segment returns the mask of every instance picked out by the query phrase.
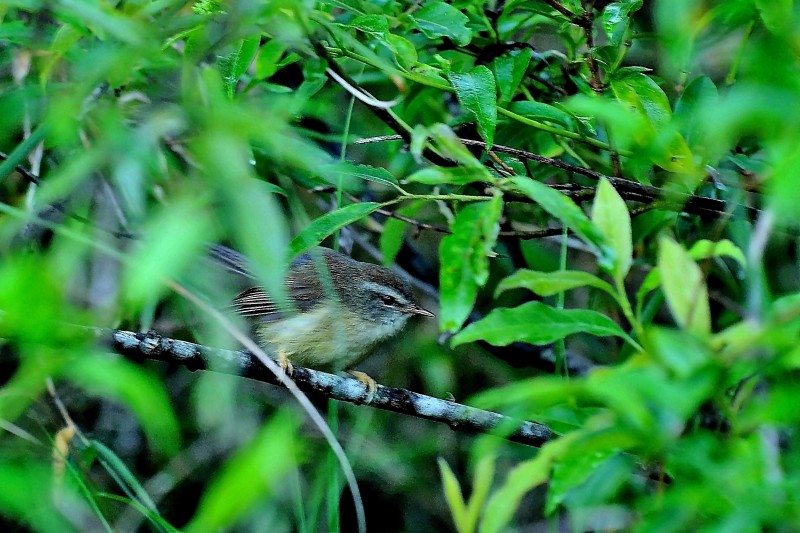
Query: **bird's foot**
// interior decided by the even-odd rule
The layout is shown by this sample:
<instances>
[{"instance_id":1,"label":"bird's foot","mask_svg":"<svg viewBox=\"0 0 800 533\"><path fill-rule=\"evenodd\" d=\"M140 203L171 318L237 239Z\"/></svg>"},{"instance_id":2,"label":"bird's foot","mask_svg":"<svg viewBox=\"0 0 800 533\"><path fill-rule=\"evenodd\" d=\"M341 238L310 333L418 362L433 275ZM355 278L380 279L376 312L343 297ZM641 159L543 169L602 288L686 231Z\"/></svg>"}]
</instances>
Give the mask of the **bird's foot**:
<instances>
[{"instance_id":1,"label":"bird's foot","mask_svg":"<svg viewBox=\"0 0 800 533\"><path fill-rule=\"evenodd\" d=\"M375 380L368 375L366 373L354 370L349 370L346 372L365 385L367 391L367 395L363 401L363 404L367 405L371 403L377 390L377 384Z\"/></svg>"},{"instance_id":2,"label":"bird's foot","mask_svg":"<svg viewBox=\"0 0 800 533\"><path fill-rule=\"evenodd\" d=\"M293 371L293 364L289 361L287 352L282 351L278 351L277 358L277 364L281 369L283 373L289 377L292 377Z\"/></svg>"}]
</instances>

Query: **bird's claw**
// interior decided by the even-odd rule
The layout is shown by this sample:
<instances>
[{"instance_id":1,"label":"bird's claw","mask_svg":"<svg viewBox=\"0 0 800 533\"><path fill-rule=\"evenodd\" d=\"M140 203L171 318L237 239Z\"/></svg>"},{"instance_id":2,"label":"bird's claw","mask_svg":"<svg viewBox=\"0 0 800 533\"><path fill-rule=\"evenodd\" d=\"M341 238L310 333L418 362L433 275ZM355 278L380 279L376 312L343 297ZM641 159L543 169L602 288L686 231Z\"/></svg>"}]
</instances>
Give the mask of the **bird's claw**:
<instances>
[{"instance_id":1,"label":"bird's claw","mask_svg":"<svg viewBox=\"0 0 800 533\"><path fill-rule=\"evenodd\" d=\"M288 356L284 351L279 351L277 358L277 364L281 369L283 373L289 377L292 377L293 371L293 364L289 361Z\"/></svg>"},{"instance_id":2,"label":"bird's claw","mask_svg":"<svg viewBox=\"0 0 800 533\"><path fill-rule=\"evenodd\" d=\"M354 370L348 370L347 372L356 379L365 385L367 392L367 394L362 403L367 405L371 403L377 390L377 384L373 378L366 374L366 373Z\"/></svg>"}]
</instances>

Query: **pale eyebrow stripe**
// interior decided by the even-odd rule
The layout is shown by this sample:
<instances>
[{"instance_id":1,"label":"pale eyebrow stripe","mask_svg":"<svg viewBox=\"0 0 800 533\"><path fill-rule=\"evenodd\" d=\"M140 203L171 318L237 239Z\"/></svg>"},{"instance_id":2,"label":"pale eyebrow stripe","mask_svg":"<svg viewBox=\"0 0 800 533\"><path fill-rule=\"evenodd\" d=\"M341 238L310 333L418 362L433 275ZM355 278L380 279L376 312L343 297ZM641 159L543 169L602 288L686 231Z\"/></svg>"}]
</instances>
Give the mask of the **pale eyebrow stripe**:
<instances>
[{"instance_id":1,"label":"pale eyebrow stripe","mask_svg":"<svg viewBox=\"0 0 800 533\"><path fill-rule=\"evenodd\" d=\"M381 293L386 294L393 297L400 302L404 303L408 301L408 298L401 293L397 291L392 288L382 284L371 282L367 282L363 285L367 288L375 291Z\"/></svg>"}]
</instances>

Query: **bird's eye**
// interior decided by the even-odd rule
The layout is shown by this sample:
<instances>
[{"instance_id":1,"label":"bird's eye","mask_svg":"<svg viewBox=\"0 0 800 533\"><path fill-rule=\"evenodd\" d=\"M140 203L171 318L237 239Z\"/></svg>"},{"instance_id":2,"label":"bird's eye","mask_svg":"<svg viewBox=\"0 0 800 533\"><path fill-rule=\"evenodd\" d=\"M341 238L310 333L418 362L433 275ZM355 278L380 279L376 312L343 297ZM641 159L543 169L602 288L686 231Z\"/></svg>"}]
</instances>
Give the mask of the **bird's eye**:
<instances>
[{"instance_id":1,"label":"bird's eye","mask_svg":"<svg viewBox=\"0 0 800 533\"><path fill-rule=\"evenodd\" d=\"M378 296L380 300L384 305L391 306L395 304L396 304L396 299L393 297L387 294L378 294Z\"/></svg>"}]
</instances>

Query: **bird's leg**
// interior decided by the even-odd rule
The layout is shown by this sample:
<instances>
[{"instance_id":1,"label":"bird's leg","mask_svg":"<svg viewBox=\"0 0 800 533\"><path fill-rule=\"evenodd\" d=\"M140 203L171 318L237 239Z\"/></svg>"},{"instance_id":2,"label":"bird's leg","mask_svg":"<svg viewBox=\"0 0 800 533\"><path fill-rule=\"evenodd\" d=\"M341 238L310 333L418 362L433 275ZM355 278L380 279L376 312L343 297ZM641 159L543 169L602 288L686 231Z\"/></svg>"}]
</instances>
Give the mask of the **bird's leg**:
<instances>
[{"instance_id":1,"label":"bird's leg","mask_svg":"<svg viewBox=\"0 0 800 533\"><path fill-rule=\"evenodd\" d=\"M348 370L346 372L365 385L367 389L367 395L363 403L368 405L370 404L377 390L377 384L373 378L366 374L366 373L354 370Z\"/></svg>"},{"instance_id":2,"label":"bird's leg","mask_svg":"<svg viewBox=\"0 0 800 533\"><path fill-rule=\"evenodd\" d=\"M277 357L277 363L285 375L291 377L293 373L293 366L289 359L289 354L282 350L278 350Z\"/></svg>"}]
</instances>

